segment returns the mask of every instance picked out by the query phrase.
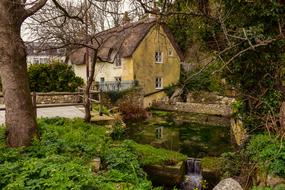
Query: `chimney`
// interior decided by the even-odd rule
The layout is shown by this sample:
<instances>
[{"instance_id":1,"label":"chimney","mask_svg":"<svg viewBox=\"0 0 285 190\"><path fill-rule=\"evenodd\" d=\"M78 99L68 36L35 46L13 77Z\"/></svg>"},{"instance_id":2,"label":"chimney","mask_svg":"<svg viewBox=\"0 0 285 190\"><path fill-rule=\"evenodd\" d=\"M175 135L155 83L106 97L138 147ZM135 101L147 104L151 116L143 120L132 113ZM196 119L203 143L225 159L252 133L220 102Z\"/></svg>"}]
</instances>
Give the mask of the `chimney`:
<instances>
[{"instance_id":1,"label":"chimney","mask_svg":"<svg viewBox=\"0 0 285 190\"><path fill-rule=\"evenodd\" d=\"M160 11L158 7L157 6L156 0L154 0L153 3L153 7L151 11L153 12L150 14L150 18L157 18Z\"/></svg>"},{"instance_id":2,"label":"chimney","mask_svg":"<svg viewBox=\"0 0 285 190\"><path fill-rule=\"evenodd\" d=\"M124 25L130 23L131 20L127 11L124 13L124 15L122 21L123 26Z\"/></svg>"}]
</instances>

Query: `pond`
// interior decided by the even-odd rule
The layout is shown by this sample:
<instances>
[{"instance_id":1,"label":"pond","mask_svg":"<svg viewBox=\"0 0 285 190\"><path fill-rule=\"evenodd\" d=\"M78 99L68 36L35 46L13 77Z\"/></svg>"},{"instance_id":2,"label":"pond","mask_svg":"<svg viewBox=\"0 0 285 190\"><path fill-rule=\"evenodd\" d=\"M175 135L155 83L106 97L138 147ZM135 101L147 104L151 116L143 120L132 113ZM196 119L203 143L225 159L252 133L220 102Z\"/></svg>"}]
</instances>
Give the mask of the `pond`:
<instances>
[{"instance_id":1,"label":"pond","mask_svg":"<svg viewBox=\"0 0 285 190\"><path fill-rule=\"evenodd\" d=\"M207 156L218 156L225 152L232 151L233 146L230 129L230 122L229 118L199 114L189 113L164 112L162 111L152 111L152 117L143 122L133 122L128 124L127 137L134 140L139 143L145 144L149 144L155 147L165 148L171 150L178 151L191 157L200 158Z\"/></svg>"}]
</instances>

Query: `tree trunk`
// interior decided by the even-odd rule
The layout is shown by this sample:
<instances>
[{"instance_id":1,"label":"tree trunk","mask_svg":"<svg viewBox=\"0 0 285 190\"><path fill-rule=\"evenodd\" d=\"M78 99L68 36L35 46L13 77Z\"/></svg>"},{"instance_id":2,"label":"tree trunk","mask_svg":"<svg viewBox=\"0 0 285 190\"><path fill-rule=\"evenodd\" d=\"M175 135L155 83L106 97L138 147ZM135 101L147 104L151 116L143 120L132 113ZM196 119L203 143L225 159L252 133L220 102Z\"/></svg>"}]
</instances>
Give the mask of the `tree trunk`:
<instances>
[{"instance_id":1,"label":"tree trunk","mask_svg":"<svg viewBox=\"0 0 285 190\"><path fill-rule=\"evenodd\" d=\"M5 1L0 3L0 74L3 88L4 100L6 112L7 142L9 146L14 147L26 146L30 145L32 139L36 134L37 125L29 89L28 81L26 57L25 45L20 36L20 31L22 18L16 13L18 12L10 8L12 7L5 7L9 4Z\"/></svg>"},{"instance_id":2,"label":"tree trunk","mask_svg":"<svg viewBox=\"0 0 285 190\"><path fill-rule=\"evenodd\" d=\"M90 109L91 105L90 96L90 91L93 81L94 81L95 67L97 60L97 50L93 50L93 55L91 67L89 79L88 77L87 82L84 94L84 99L85 115L85 120L86 122L90 122L91 120L91 113Z\"/></svg>"}]
</instances>

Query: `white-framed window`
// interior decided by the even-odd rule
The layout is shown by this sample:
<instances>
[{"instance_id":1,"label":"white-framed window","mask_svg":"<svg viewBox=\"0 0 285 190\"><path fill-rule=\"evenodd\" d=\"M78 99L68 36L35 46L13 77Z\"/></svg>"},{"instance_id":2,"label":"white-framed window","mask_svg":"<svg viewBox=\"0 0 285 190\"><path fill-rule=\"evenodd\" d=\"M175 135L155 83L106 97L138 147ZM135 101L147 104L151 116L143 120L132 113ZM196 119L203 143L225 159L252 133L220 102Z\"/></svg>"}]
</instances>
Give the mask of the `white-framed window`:
<instances>
[{"instance_id":1,"label":"white-framed window","mask_svg":"<svg viewBox=\"0 0 285 190\"><path fill-rule=\"evenodd\" d=\"M37 58L33 58L33 64L39 64L39 59Z\"/></svg>"},{"instance_id":2,"label":"white-framed window","mask_svg":"<svg viewBox=\"0 0 285 190\"><path fill-rule=\"evenodd\" d=\"M156 51L155 54L155 62L158 63L163 63L163 53L160 51Z\"/></svg>"},{"instance_id":3,"label":"white-framed window","mask_svg":"<svg viewBox=\"0 0 285 190\"><path fill-rule=\"evenodd\" d=\"M50 61L50 59L48 58L44 58L44 63L49 63Z\"/></svg>"},{"instance_id":4,"label":"white-framed window","mask_svg":"<svg viewBox=\"0 0 285 190\"><path fill-rule=\"evenodd\" d=\"M163 81L162 77L156 77L155 82L155 88L158 89L162 89L163 87Z\"/></svg>"},{"instance_id":5,"label":"white-framed window","mask_svg":"<svg viewBox=\"0 0 285 190\"><path fill-rule=\"evenodd\" d=\"M168 56L174 56L174 52L172 47L169 47L168 50Z\"/></svg>"},{"instance_id":6,"label":"white-framed window","mask_svg":"<svg viewBox=\"0 0 285 190\"><path fill-rule=\"evenodd\" d=\"M122 77L115 77L115 81L117 82L121 82L122 81Z\"/></svg>"},{"instance_id":7,"label":"white-framed window","mask_svg":"<svg viewBox=\"0 0 285 190\"><path fill-rule=\"evenodd\" d=\"M121 59L120 56L116 56L115 61L114 59L115 65L115 67L121 67L122 65Z\"/></svg>"}]
</instances>

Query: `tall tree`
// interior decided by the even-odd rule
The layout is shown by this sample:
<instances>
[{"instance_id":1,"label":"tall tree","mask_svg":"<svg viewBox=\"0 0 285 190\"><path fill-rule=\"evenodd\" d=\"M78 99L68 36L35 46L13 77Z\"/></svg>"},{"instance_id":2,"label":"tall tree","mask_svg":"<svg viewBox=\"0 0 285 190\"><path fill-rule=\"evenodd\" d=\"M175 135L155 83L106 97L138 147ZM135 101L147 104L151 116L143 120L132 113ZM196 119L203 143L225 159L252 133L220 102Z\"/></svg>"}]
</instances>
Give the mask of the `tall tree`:
<instances>
[{"instance_id":1,"label":"tall tree","mask_svg":"<svg viewBox=\"0 0 285 190\"><path fill-rule=\"evenodd\" d=\"M21 26L25 19L33 14L45 5L47 0L40 0L26 6L26 0L1 0L0 5L0 72L3 88L4 100L6 108L7 142L12 147L26 146L30 144L32 137L36 135L36 131L37 125L33 107L32 104L27 74L26 51L24 43L21 37Z\"/></svg>"}]
</instances>

